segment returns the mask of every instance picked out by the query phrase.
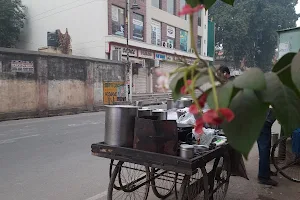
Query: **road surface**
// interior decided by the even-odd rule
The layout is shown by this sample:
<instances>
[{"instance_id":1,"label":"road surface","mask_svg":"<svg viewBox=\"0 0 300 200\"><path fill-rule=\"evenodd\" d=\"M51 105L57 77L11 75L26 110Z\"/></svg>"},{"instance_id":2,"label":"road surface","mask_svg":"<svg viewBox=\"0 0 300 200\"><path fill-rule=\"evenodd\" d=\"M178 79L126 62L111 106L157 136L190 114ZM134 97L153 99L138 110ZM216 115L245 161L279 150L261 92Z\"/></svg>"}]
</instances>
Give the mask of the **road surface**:
<instances>
[{"instance_id":1,"label":"road surface","mask_svg":"<svg viewBox=\"0 0 300 200\"><path fill-rule=\"evenodd\" d=\"M104 140L104 134L105 112L97 112L74 115L45 118L20 120L0 122L0 200L92 200L105 199L106 192L108 185L108 175L109 163L107 159L98 158L91 155L90 150L91 143L99 142ZM166 106L153 106L151 107L161 108Z\"/></svg>"}]
</instances>

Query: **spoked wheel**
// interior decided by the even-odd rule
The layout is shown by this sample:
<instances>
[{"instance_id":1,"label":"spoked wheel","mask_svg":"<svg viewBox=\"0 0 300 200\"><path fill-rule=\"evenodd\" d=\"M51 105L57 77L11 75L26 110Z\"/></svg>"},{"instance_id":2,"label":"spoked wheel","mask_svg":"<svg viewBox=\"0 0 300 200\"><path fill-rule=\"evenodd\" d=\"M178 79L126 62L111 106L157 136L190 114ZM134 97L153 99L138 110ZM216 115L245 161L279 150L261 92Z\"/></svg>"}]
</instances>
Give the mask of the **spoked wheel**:
<instances>
[{"instance_id":1,"label":"spoked wheel","mask_svg":"<svg viewBox=\"0 0 300 200\"><path fill-rule=\"evenodd\" d=\"M292 148L292 140L289 136L289 138L283 138L278 140L274 145L272 149L271 156L271 157L273 164L278 172L286 178L292 181L300 183L300 156L293 153Z\"/></svg>"},{"instance_id":2,"label":"spoked wheel","mask_svg":"<svg viewBox=\"0 0 300 200\"><path fill-rule=\"evenodd\" d=\"M110 200L122 200L126 199L131 200L146 200L148 196L150 184L148 183L150 173L148 167L130 163L125 163L120 160L114 169L109 183L107 199ZM120 190L114 189L115 182L119 182Z\"/></svg>"},{"instance_id":3,"label":"spoked wheel","mask_svg":"<svg viewBox=\"0 0 300 200\"><path fill-rule=\"evenodd\" d=\"M152 167L150 176L151 180L151 185L153 192L158 198L163 199L164 199L171 195L175 187L177 179L177 173L159 169L153 168Z\"/></svg>"},{"instance_id":4,"label":"spoked wheel","mask_svg":"<svg viewBox=\"0 0 300 200\"><path fill-rule=\"evenodd\" d=\"M210 190L210 200L224 200L226 196L229 184L229 181L231 174L230 158L229 158L228 154L225 155L215 159L213 167L212 173L214 173L212 182L209 184L211 185Z\"/></svg>"},{"instance_id":5,"label":"spoked wheel","mask_svg":"<svg viewBox=\"0 0 300 200\"><path fill-rule=\"evenodd\" d=\"M182 182L182 184L180 189L179 196L178 194L180 200L208 200L208 196L209 192L208 187L208 175L205 168L204 166L203 168L199 169L198 168L192 176L186 175L185 176Z\"/></svg>"},{"instance_id":6,"label":"spoked wheel","mask_svg":"<svg viewBox=\"0 0 300 200\"><path fill-rule=\"evenodd\" d=\"M117 161L115 161L112 159L110 163L109 174L109 178L113 177L112 176L113 171L117 163ZM119 190L120 190L120 187L119 182L117 179L114 184L114 189Z\"/></svg>"}]
</instances>

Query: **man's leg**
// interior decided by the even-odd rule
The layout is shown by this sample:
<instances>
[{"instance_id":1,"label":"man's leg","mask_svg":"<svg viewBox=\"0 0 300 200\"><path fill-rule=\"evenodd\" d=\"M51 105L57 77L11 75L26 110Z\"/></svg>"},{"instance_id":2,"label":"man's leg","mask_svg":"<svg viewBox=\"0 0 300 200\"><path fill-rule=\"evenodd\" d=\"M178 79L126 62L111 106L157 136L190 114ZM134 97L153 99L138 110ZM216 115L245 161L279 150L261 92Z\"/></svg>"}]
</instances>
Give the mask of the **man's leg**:
<instances>
[{"instance_id":1,"label":"man's leg","mask_svg":"<svg viewBox=\"0 0 300 200\"><path fill-rule=\"evenodd\" d=\"M271 130L272 124L266 121L262 129L259 137L257 141L258 145L259 153L259 170L258 177L260 181L260 183L269 185L273 185L273 186L277 185L277 182L276 182L271 179L270 178L270 159L271 139Z\"/></svg>"}]
</instances>

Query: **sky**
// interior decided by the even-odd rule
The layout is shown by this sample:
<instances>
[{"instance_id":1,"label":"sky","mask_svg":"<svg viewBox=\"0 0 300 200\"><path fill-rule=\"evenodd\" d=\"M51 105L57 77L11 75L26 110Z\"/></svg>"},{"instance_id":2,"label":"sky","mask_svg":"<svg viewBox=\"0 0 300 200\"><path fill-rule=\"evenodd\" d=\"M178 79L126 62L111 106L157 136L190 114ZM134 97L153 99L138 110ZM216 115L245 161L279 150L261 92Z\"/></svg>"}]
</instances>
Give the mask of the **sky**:
<instances>
[{"instance_id":1,"label":"sky","mask_svg":"<svg viewBox=\"0 0 300 200\"><path fill-rule=\"evenodd\" d=\"M298 3L295 8L296 9L296 13L300 13L300 0L298 0ZM297 26L300 27L300 17L297 22Z\"/></svg>"}]
</instances>

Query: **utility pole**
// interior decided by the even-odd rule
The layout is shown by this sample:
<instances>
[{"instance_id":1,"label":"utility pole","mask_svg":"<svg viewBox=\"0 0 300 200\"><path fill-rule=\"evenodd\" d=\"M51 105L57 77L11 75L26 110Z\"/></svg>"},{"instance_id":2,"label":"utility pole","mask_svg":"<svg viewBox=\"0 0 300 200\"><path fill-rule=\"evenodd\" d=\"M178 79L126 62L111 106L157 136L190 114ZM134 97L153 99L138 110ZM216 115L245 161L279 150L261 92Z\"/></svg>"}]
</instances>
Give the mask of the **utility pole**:
<instances>
[{"instance_id":1,"label":"utility pole","mask_svg":"<svg viewBox=\"0 0 300 200\"><path fill-rule=\"evenodd\" d=\"M127 101L131 103L132 101L132 87L133 83L132 78L132 64L129 60L129 39L131 31L130 33L129 29L129 20L130 22L129 16L130 8L129 10L130 0L126 0L126 23L126 30L127 35L126 40L126 52L127 58L126 69L127 67L126 76L126 80L127 88L126 86L127 91L126 100ZM133 10L137 10L141 8L137 5L136 0L135 0L133 4L131 9Z\"/></svg>"}]
</instances>

